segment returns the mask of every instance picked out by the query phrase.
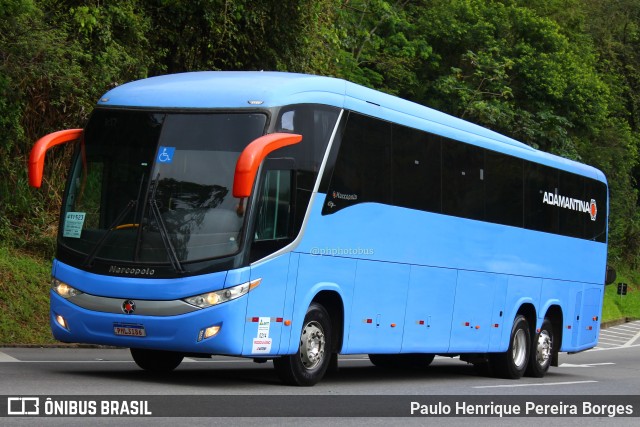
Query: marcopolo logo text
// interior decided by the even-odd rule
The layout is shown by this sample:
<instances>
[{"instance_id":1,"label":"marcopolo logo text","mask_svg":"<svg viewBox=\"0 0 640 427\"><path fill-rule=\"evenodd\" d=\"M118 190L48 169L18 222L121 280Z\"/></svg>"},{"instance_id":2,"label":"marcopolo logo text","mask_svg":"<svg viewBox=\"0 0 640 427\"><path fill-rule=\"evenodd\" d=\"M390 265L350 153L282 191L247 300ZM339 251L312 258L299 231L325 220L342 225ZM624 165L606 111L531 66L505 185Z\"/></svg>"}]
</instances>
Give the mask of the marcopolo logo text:
<instances>
[{"instance_id":1,"label":"marcopolo logo text","mask_svg":"<svg viewBox=\"0 0 640 427\"><path fill-rule=\"evenodd\" d=\"M155 270L150 268L123 267L119 267L112 264L109 269L109 273L122 274L132 275L137 276L152 276L155 274Z\"/></svg>"}]
</instances>

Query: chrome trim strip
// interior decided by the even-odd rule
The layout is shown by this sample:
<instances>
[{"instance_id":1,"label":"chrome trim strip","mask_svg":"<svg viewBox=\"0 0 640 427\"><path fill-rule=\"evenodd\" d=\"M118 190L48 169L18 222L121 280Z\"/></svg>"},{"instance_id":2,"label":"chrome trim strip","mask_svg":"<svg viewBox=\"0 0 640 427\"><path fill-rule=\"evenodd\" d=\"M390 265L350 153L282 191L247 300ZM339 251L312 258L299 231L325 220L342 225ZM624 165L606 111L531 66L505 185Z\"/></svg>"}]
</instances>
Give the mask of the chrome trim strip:
<instances>
[{"instance_id":1,"label":"chrome trim strip","mask_svg":"<svg viewBox=\"0 0 640 427\"><path fill-rule=\"evenodd\" d=\"M181 300L170 300L166 301L160 300L145 300L130 298L116 298L96 296L89 294L83 293L81 294L67 299L67 300L85 309L95 311L109 313L120 314L125 318L131 316L124 313L122 306L125 301L133 300L135 304L135 311L130 315L159 316L172 316L184 314L200 310L200 308L191 305Z\"/></svg>"}]
</instances>

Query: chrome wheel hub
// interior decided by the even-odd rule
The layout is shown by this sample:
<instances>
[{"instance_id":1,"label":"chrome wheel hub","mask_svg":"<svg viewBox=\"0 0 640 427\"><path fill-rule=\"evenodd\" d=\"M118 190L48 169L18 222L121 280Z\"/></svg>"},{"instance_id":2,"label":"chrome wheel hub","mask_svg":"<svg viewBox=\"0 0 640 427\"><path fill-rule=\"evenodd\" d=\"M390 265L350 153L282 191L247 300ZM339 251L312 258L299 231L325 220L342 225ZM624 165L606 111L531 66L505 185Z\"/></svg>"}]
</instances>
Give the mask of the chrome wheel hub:
<instances>
[{"instance_id":1,"label":"chrome wheel hub","mask_svg":"<svg viewBox=\"0 0 640 427\"><path fill-rule=\"evenodd\" d=\"M302 331L300 343L300 356L302 363L305 368L310 370L315 368L322 362L324 355L326 342L322 327L318 322L313 321L306 324Z\"/></svg>"},{"instance_id":2,"label":"chrome wheel hub","mask_svg":"<svg viewBox=\"0 0 640 427\"><path fill-rule=\"evenodd\" d=\"M541 366L545 366L549 361L551 356L552 350L552 340L550 335L548 331L542 330L538 337L536 349L536 359L537 363Z\"/></svg>"},{"instance_id":3,"label":"chrome wheel hub","mask_svg":"<svg viewBox=\"0 0 640 427\"><path fill-rule=\"evenodd\" d=\"M515 366L519 369L523 368L526 362L527 346L526 332L522 329L518 329L513 339L512 354L513 361Z\"/></svg>"}]
</instances>

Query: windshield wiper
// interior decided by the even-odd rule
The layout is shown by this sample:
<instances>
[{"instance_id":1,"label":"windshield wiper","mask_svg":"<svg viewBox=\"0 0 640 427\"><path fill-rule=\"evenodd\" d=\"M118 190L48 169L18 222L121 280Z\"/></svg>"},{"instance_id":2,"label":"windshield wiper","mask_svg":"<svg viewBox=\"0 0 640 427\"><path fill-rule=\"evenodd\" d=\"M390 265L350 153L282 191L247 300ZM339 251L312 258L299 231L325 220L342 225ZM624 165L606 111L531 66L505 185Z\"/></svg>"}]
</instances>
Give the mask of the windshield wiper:
<instances>
[{"instance_id":1,"label":"windshield wiper","mask_svg":"<svg viewBox=\"0 0 640 427\"><path fill-rule=\"evenodd\" d=\"M176 272L183 273L184 270L180 262L174 247L170 240L168 232L157 203L155 196L159 181L160 174L158 173L155 180L152 181L152 187L149 199L149 204L151 212L158 226L159 233L166 250L170 263Z\"/></svg>"},{"instance_id":2,"label":"windshield wiper","mask_svg":"<svg viewBox=\"0 0 640 427\"><path fill-rule=\"evenodd\" d=\"M102 236L98 241L91 252L89 253L84 262L84 267L91 267L93 262L101 248L103 247L108 237L117 227L125 217L137 203L137 200L130 200L125 207L119 214L116 219L112 222L108 228Z\"/></svg>"}]
</instances>

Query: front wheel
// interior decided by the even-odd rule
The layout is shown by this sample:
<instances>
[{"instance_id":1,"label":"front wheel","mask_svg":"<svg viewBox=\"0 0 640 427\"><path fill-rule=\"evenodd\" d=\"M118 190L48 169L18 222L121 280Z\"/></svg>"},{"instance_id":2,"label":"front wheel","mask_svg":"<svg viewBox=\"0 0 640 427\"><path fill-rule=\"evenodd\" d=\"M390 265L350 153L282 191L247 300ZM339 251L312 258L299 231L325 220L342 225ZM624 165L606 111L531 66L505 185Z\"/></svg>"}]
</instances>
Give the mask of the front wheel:
<instances>
[{"instance_id":1,"label":"front wheel","mask_svg":"<svg viewBox=\"0 0 640 427\"><path fill-rule=\"evenodd\" d=\"M529 325L527 320L522 314L515 318L511 332L508 350L504 353L490 354L489 361L491 370L496 376L508 379L518 379L522 377L528 365L531 346L531 341Z\"/></svg>"},{"instance_id":2,"label":"front wheel","mask_svg":"<svg viewBox=\"0 0 640 427\"><path fill-rule=\"evenodd\" d=\"M324 375L331 360L331 324L329 316L325 308L320 304L312 303L306 314L301 332L299 347L297 353L274 359L274 366L278 375L285 384L303 386L311 386L317 383Z\"/></svg>"},{"instance_id":3,"label":"front wheel","mask_svg":"<svg viewBox=\"0 0 640 427\"><path fill-rule=\"evenodd\" d=\"M179 366L183 359L183 355L179 353L168 351L141 349L131 348L130 351L135 363L142 369L153 372L170 372Z\"/></svg>"},{"instance_id":4,"label":"front wheel","mask_svg":"<svg viewBox=\"0 0 640 427\"><path fill-rule=\"evenodd\" d=\"M554 348L554 337L552 323L546 318L545 318L539 331L533 341L529 363L525 374L528 376L541 378L546 374L551 364Z\"/></svg>"}]
</instances>

